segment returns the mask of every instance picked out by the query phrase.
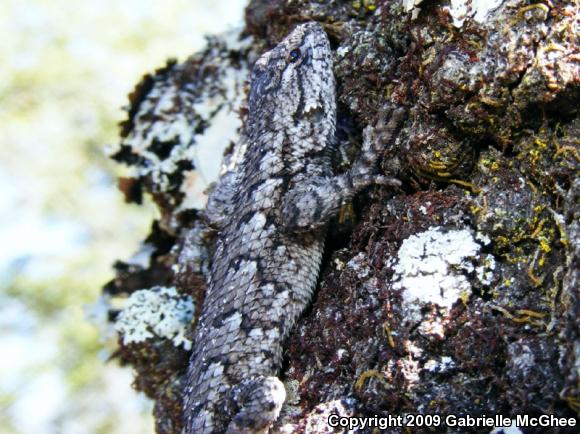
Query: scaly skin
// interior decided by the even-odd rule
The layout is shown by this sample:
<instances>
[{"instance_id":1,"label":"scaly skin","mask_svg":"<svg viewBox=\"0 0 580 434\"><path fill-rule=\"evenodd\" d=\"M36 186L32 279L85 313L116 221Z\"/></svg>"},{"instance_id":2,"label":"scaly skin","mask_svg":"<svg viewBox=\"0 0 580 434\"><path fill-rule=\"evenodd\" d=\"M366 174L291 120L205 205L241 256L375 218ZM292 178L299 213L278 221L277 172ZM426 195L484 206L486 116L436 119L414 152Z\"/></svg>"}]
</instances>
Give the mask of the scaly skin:
<instances>
[{"instance_id":1,"label":"scaly skin","mask_svg":"<svg viewBox=\"0 0 580 434\"><path fill-rule=\"evenodd\" d=\"M278 45L259 59L254 67L248 103L249 112L240 144L240 160L234 170L224 175L209 199L206 214L218 228L218 238L202 312L197 326L185 393L184 418L184 433L265 433L277 418L285 398L285 389L277 376L282 360L282 345L296 319L310 302L317 281L328 219L359 190L373 183L394 184L391 180L374 173L378 151L370 140L365 143L362 154L349 173L333 176L330 160L334 142L336 112L335 87L329 41L321 26L315 23L306 23L299 26ZM385 129L391 136L402 117L402 112L397 111Z\"/></svg>"}]
</instances>

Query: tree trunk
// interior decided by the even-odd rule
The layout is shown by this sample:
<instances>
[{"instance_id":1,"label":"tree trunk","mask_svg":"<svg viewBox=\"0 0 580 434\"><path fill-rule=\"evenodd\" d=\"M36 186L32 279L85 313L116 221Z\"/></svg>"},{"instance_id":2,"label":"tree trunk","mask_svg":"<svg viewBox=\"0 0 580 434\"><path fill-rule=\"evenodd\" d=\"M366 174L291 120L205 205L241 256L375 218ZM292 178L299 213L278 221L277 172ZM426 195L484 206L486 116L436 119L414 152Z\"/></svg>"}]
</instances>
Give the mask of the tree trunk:
<instances>
[{"instance_id":1,"label":"tree trunk","mask_svg":"<svg viewBox=\"0 0 580 434\"><path fill-rule=\"evenodd\" d=\"M365 126L375 125L386 103L409 107L409 116L396 143L386 144L380 170L403 181L400 191L376 186L355 199L349 210L333 221L317 292L311 308L300 319L285 345L285 363L281 374L289 396L276 429L286 432L334 432L327 424L329 414L380 417L393 416L388 432L405 432L399 415L433 415L429 418L415 418L411 432L446 432L491 432L490 424L461 428L466 416L501 415L521 427L527 422L516 415L576 418L580 407L579 271L580 267L578 149L579 54L577 41L578 5L572 1L533 3L521 0L474 1L311 1L255 0L247 7L243 39L231 35L209 38L207 48L182 63L171 63L143 79L130 96L128 118L121 126L121 143L113 158L134 168L134 174L119 183L128 201L140 202L144 192L150 194L160 211L138 259L116 263L116 278L105 287L105 293L117 298L146 289L151 297L129 299L134 314L112 312L120 333L118 357L136 370L135 386L154 400L157 432L178 433L181 429L181 396L195 318L202 302L213 237L199 213L204 168L197 158L207 151L230 156L244 115L245 84L257 55L270 48L301 21L320 21L334 46L339 108L335 165L338 172L354 160ZM175 318L173 326L159 327L158 318ZM545 432L545 428L523 428L524 432ZM195 309L186 308L193 298Z\"/></svg>"}]
</instances>

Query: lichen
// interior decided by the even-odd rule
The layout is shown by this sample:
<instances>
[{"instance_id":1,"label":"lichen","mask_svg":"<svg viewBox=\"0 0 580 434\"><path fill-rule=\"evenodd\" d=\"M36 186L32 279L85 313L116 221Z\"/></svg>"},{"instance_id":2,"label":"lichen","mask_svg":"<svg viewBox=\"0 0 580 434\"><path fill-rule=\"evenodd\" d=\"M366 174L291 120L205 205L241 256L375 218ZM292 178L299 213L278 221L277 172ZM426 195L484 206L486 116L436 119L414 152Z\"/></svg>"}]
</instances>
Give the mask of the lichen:
<instances>
[{"instance_id":1,"label":"lichen","mask_svg":"<svg viewBox=\"0 0 580 434\"><path fill-rule=\"evenodd\" d=\"M136 188L152 193L159 206L170 207L177 212L203 207L206 198L203 192L210 183L217 180L221 161L221 156L228 145L237 139L241 122L239 115L243 100L245 82L249 74L249 63L232 54L238 52L248 56L250 38L241 38L239 29L234 29L228 35L208 38L208 46L204 52L193 56L184 63L168 62L166 67L158 69L153 75L147 74L131 95L128 119L122 123L122 139L119 145L110 151L113 158L130 166L133 170L130 176Z\"/></svg>"},{"instance_id":2,"label":"lichen","mask_svg":"<svg viewBox=\"0 0 580 434\"><path fill-rule=\"evenodd\" d=\"M175 288L155 287L133 292L127 300L126 305L120 313L116 321L115 328L121 334L124 345L141 342L156 337L171 340L175 346L182 346L187 350L191 349L192 343L185 335L193 316L194 305L190 296L178 294Z\"/></svg>"},{"instance_id":3,"label":"lichen","mask_svg":"<svg viewBox=\"0 0 580 434\"><path fill-rule=\"evenodd\" d=\"M471 295L472 289L467 276L476 269L474 263L482 262L477 276L483 280L486 272L495 268L494 257L478 258L481 245L477 243L471 231L466 229L446 231L439 227L432 227L426 231L417 233L403 241L397 253L397 262L394 267L393 286L394 290L402 290L403 309L408 320L420 321L422 317L421 312L426 305L433 304L448 312L454 303ZM489 280L485 275L485 282Z\"/></svg>"}]
</instances>

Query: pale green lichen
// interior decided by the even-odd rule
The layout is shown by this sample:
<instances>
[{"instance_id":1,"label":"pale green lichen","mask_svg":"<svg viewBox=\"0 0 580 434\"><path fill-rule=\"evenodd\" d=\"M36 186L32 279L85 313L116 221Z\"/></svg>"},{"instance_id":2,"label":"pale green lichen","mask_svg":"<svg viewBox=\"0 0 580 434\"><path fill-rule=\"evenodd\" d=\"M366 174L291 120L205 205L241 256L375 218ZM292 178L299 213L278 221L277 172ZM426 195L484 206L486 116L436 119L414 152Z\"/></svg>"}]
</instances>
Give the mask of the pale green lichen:
<instances>
[{"instance_id":1,"label":"pale green lichen","mask_svg":"<svg viewBox=\"0 0 580 434\"><path fill-rule=\"evenodd\" d=\"M421 321L421 308L426 304L431 303L447 310L451 309L452 305L464 296L471 294L472 284L467 277L474 271L481 283L486 285L491 281L492 271L495 267L495 261L492 255L480 255L481 244L477 243L472 232L466 229L446 231L438 227L433 227L425 231L411 236L403 241L398 253L397 263L394 267L394 288L402 290L404 308L408 311L409 317Z\"/></svg>"},{"instance_id":2,"label":"pale green lichen","mask_svg":"<svg viewBox=\"0 0 580 434\"><path fill-rule=\"evenodd\" d=\"M182 345L184 349L191 350L192 342L184 335L192 319L194 310L194 304L191 296L179 294L174 287L154 287L152 288L135 291L128 299L125 307L121 312L115 324L115 329L123 336L123 345L142 342L155 337L170 339L176 347Z\"/></svg>"}]
</instances>

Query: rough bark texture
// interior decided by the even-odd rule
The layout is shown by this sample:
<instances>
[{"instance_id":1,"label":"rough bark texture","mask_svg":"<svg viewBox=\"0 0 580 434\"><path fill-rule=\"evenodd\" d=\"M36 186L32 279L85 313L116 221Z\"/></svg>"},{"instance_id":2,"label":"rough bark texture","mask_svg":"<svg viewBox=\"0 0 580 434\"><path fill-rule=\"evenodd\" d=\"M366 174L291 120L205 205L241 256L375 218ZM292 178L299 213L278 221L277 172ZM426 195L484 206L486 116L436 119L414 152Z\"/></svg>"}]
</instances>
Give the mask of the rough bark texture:
<instances>
[{"instance_id":1,"label":"rough bark texture","mask_svg":"<svg viewBox=\"0 0 580 434\"><path fill-rule=\"evenodd\" d=\"M484 18L455 21L443 1L416 2L420 12L395 1L252 1L247 9L245 34L254 38L233 45L219 37L208 40L208 48L179 65L173 62L143 79L130 98L129 118L122 124L121 145L112 158L135 168L134 176L119 183L128 200L139 202L146 192L161 210L141 253L147 259L116 263L116 278L104 287L107 295L117 297L156 286L175 287L179 294L193 296L198 314L205 287L203 274L212 250L212 232L205 230L187 194L195 173L191 153L223 112L243 112L244 82L257 54L271 47L299 22L314 20L322 23L336 49L334 63L339 94L338 137L342 158L334 159L337 172L354 159L364 126L375 124L385 102L408 106L410 114L399 140L383 154L382 171L403 181L401 192L375 187L353 202L348 225L342 217L333 223L316 298L286 341L283 375L289 395L278 426L286 432L334 432L325 424L328 413L382 416L407 413L473 415L551 414L576 418L580 409L580 264L578 110L579 92L578 7L573 1L536 2L506 0ZM118 358L136 370L135 386L154 400L158 433L180 432L183 381L189 353L187 347L156 335L137 343L120 339ZM194 323L187 325L186 336L191 337ZM449 432L467 432L466 428L448 428ZM471 428L473 432L490 432L490 428ZM199 109L210 99L212 110ZM478 10L474 1L467 10Z\"/></svg>"}]
</instances>

